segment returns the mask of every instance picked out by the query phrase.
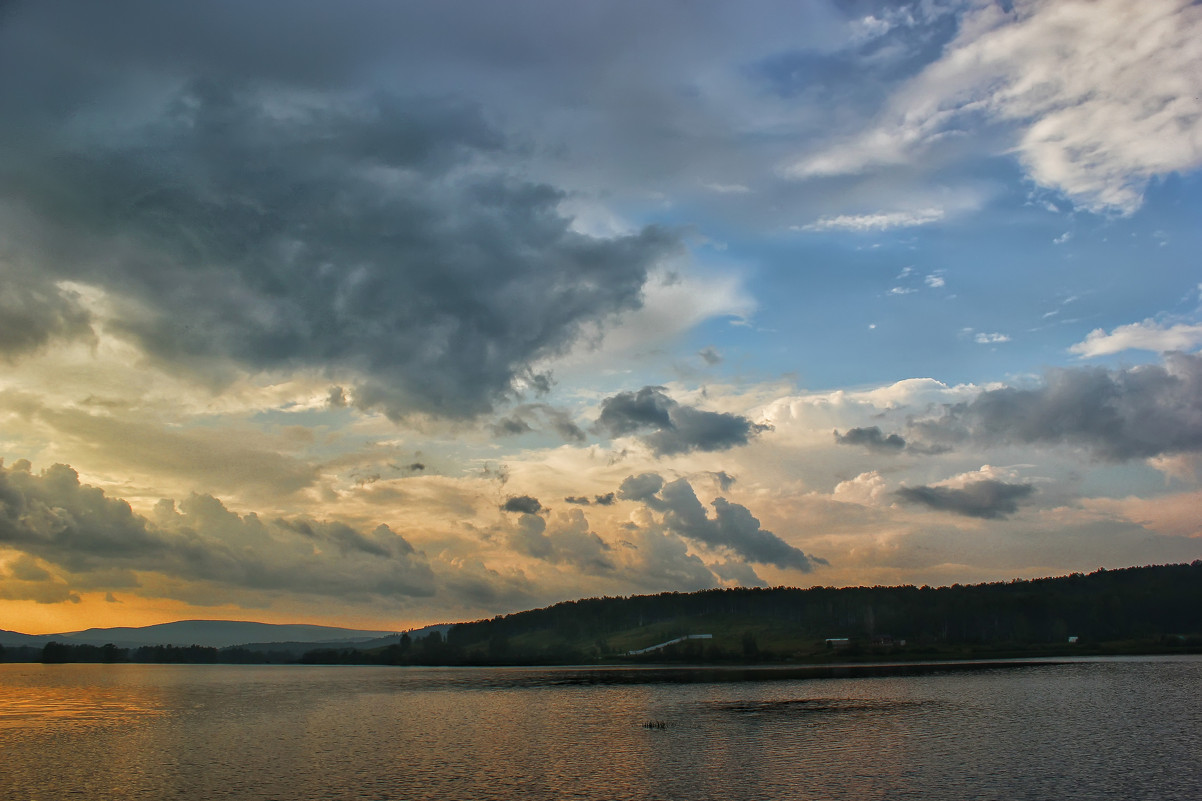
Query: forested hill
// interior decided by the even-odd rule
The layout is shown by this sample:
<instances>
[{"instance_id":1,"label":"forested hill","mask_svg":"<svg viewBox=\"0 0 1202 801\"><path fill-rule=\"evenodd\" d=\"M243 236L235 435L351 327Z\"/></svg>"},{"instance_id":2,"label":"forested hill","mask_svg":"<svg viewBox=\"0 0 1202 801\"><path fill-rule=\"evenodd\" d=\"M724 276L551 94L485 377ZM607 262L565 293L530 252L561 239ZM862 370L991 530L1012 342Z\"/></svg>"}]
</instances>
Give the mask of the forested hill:
<instances>
[{"instance_id":1,"label":"forested hill","mask_svg":"<svg viewBox=\"0 0 1202 801\"><path fill-rule=\"evenodd\" d=\"M1042 579L944 587L770 588L725 589L628 597L583 599L488 620L459 624L449 630L445 646L463 656L473 653L495 659L531 657L540 649L550 661L570 650L587 659L615 655L687 634L714 633L713 644L694 644L693 650L726 646L735 650L792 649L807 651L833 637L878 644L906 640L910 647L926 645L1066 643L1071 636L1082 644L1128 640L1181 639L1202 634L1202 560L1183 565L1137 567Z\"/></svg>"},{"instance_id":2,"label":"forested hill","mask_svg":"<svg viewBox=\"0 0 1202 801\"><path fill-rule=\"evenodd\" d=\"M436 665L626 663L644 661L715 663L889 661L1077 654L1202 652L1202 562L1183 565L1137 567L1052 578L944 587L748 588L585 599L481 621L436 627L367 643L320 646L298 658L305 663ZM198 646L125 648L54 642L42 648L12 647L8 659L49 661L252 662L294 660L297 656ZM711 635L706 638L686 639L648 653L631 654L691 635Z\"/></svg>"}]
</instances>

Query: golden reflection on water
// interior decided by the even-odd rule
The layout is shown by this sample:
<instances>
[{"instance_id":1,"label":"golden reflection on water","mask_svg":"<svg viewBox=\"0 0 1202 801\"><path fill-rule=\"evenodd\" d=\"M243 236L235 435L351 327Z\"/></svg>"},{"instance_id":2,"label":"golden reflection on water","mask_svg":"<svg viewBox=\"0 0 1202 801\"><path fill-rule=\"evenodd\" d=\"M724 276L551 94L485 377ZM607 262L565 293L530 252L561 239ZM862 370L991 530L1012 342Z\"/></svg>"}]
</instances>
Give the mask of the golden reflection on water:
<instances>
[{"instance_id":1,"label":"golden reflection on water","mask_svg":"<svg viewBox=\"0 0 1202 801\"><path fill-rule=\"evenodd\" d=\"M252 666L0 665L0 801L47 801L74 795L96 801L143 799L287 799L297 801L381 799L562 801L571 798L602 798L617 801L805 799L809 801L900 799L959 801L966 799L1144 797L1175 801L1202 799L1202 705L1195 690L1202 682L1202 659L1160 663L1111 662L953 676L716 683L580 683L570 670L256 667Z\"/></svg>"},{"instance_id":2,"label":"golden reflection on water","mask_svg":"<svg viewBox=\"0 0 1202 801\"><path fill-rule=\"evenodd\" d=\"M98 723L116 722L133 717L164 714L161 696L154 689L128 683L128 673L115 682L110 665L7 665L0 682L0 728L33 727L61 722ZM68 672L71 679L63 681ZM128 670L130 666L122 666L121 670Z\"/></svg>"}]
</instances>

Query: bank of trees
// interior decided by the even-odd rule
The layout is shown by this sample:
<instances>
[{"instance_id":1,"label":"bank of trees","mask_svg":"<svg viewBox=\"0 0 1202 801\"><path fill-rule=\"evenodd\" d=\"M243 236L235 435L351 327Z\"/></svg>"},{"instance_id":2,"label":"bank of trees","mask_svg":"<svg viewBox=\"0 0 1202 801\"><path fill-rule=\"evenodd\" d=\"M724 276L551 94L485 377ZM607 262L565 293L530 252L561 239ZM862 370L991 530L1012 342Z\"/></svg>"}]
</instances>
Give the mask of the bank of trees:
<instances>
[{"instance_id":1,"label":"bank of trees","mask_svg":"<svg viewBox=\"0 0 1202 801\"><path fill-rule=\"evenodd\" d=\"M183 646L165 645L153 645L134 648L122 648L110 643L103 645L65 643L53 641L43 645L34 661L50 664L79 663L126 663L171 664L261 664L282 661L277 655L237 647L220 648L196 645Z\"/></svg>"},{"instance_id":2,"label":"bank of trees","mask_svg":"<svg viewBox=\"0 0 1202 801\"><path fill-rule=\"evenodd\" d=\"M640 596L589 598L486 620L458 624L420 636L402 635L396 642L372 649L316 647L298 658L234 648L150 646L130 650L112 646L46 644L39 657L45 662L299 662L312 664L448 665L567 664L626 658L622 642L639 648L683 634L725 631L711 641L691 641L642 658L646 661L669 659L735 662L794 658L800 642L819 649L826 638L846 638L853 647L872 655L875 643L904 641L913 652L979 647L1032 648L1066 643L1073 636L1082 645L1128 641L1190 647L1202 646L1202 559L1189 564L1105 570L1054 578L944 587L748 588Z\"/></svg>"},{"instance_id":3,"label":"bank of trees","mask_svg":"<svg viewBox=\"0 0 1202 801\"><path fill-rule=\"evenodd\" d=\"M1189 564L1106 570L1054 578L944 587L748 588L574 601L508 616L454 626L449 633L451 642L476 643L498 637L512 638L536 630L551 632L568 641L583 635L598 636L669 620L709 617L784 622L807 637L869 637L879 635L950 642L1000 641L1055 642L1070 636L1099 640L1147 637L1165 633L1202 632L1202 562Z\"/></svg>"},{"instance_id":4,"label":"bank of trees","mask_svg":"<svg viewBox=\"0 0 1202 801\"><path fill-rule=\"evenodd\" d=\"M350 650L306 654L307 661L330 663L361 662L416 665L567 664L628 657L614 645L644 631L641 647L682 634L727 631L725 640L691 641L640 658L644 661L668 660L738 662L793 658L799 641L816 650L829 638L846 638L854 655L901 654L899 643L905 641L910 653L948 653L963 648L1027 649L1063 645L1073 636L1084 650L1099 643L1130 641L1167 646L1202 646L1202 560L1189 564L1106 570L1053 578L943 587L915 586L835 588L743 588L641 596L581 599L530 611L452 626L443 637L436 632L414 641L408 637L368 655Z\"/></svg>"}]
</instances>

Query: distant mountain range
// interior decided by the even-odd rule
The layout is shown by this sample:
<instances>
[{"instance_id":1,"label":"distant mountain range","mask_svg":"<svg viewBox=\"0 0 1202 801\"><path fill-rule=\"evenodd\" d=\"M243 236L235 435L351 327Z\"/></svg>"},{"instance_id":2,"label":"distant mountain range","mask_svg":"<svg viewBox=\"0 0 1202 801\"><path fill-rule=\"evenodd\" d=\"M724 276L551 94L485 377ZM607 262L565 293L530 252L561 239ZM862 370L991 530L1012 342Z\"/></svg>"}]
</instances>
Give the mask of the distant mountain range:
<instances>
[{"instance_id":1,"label":"distant mountain range","mask_svg":"<svg viewBox=\"0 0 1202 801\"><path fill-rule=\"evenodd\" d=\"M51 641L73 644L104 645L110 643L122 648L135 648L147 645L203 646L220 648L247 644L300 643L330 646L352 646L394 636L400 632L360 630L313 625L275 624L241 621L203 620L189 620L139 627L93 628L81 631L41 635L32 635L0 630L0 645L40 647Z\"/></svg>"}]
</instances>

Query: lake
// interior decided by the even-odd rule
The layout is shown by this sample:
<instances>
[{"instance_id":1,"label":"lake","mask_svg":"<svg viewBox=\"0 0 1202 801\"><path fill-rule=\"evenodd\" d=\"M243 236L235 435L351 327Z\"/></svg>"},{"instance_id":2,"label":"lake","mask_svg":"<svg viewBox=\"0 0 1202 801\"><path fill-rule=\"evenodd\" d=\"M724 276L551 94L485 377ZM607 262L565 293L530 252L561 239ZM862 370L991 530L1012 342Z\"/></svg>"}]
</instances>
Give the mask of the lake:
<instances>
[{"instance_id":1,"label":"lake","mask_svg":"<svg viewBox=\"0 0 1202 801\"><path fill-rule=\"evenodd\" d=\"M1142 799L1196 801L1202 797L1202 657L1103 658L921 675L726 681L717 673L644 670L133 665L0 664L0 798L15 800L104 799L697 799Z\"/></svg>"}]
</instances>

